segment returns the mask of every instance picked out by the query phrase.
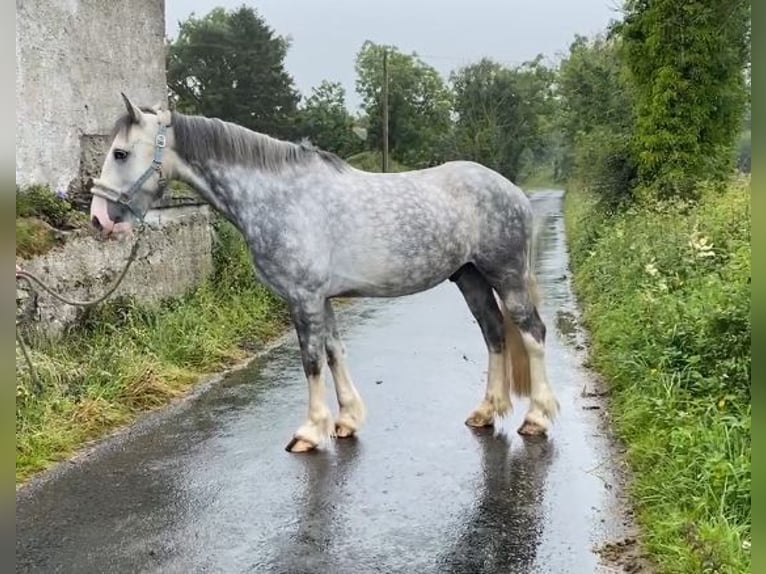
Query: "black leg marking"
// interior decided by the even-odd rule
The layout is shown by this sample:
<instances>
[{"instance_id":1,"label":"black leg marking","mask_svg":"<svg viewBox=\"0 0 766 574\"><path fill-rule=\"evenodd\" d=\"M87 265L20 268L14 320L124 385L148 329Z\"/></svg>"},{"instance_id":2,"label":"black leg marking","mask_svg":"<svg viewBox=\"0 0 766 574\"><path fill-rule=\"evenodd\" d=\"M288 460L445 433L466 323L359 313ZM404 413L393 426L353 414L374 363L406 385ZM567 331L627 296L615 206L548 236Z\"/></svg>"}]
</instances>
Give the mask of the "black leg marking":
<instances>
[{"instance_id":1,"label":"black leg marking","mask_svg":"<svg viewBox=\"0 0 766 574\"><path fill-rule=\"evenodd\" d=\"M330 299L325 301L325 312L326 340L325 344L328 364L332 368L336 363L338 358L342 356L344 351L343 346L337 326L334 312Z\"/></svg>"},{"instance_id":2,"label":"black leg marking","mask_svg":"<svg viewBox=\"0 0 766 574\"><path fill-rule=\"evenodd\" d=\"M526 305L520 305L509 308L509 312L511 317L514 322L523 333L529 333L539 343L544 344L547 331L546 327L539 314L536 307L530 303Z\"/></svg>"},{"instance_id":3,"label":"black leg marking","mask_svg":"<svg viewBox=\"0 0 766 574\"><path fill-rule=\"evenodd\" d=\"M503 317L490 286L475 266L469 264L464 266L452 276L454 281L461 291L473 315L478 322L489 350L494 353L502 353L504 341Z\"/></svg>"},{"instance_id":4,"label":"black leg marking","mask_svg":"<svg viewBox=\"0 0 766 574\"><path fill-rule=\"evenodd\" d=\"M301 349L302 361L306 377L319 376L326 358L326 352L325 343L326 339L325 326L325 312L324 302L318 303L301 301L291 304L291 312Z\"/></svg>"}]
</instances>

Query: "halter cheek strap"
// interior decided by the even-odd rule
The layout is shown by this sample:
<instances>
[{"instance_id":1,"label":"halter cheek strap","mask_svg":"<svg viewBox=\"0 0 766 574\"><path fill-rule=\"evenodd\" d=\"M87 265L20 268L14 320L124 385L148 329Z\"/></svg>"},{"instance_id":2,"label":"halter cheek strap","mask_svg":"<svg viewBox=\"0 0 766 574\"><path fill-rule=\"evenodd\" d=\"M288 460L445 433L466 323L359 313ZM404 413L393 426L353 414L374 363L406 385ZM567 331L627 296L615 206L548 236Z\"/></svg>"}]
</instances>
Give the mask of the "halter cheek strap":
<instances>
[{"instance_id":1,"label":"halter cheek strap","mask_svg":"<svg viewBox=\"0 0 766 574\"><path fill-rule=\"evenodd\" d=\"M161 122L155 139L154 154L152 163L134 183L125 191L120 191L105 185L101 182L95 183L90 193L113 202L123 205L128 208L139 221L143 221L143 216L137 208L136 204L138 197L138 193L150 177L156 173L159 177L158 182L158 191L164 191L168 183L162 173L162 159L166 145L166 136L167 126Z\"/></svg>"}]
</instances>

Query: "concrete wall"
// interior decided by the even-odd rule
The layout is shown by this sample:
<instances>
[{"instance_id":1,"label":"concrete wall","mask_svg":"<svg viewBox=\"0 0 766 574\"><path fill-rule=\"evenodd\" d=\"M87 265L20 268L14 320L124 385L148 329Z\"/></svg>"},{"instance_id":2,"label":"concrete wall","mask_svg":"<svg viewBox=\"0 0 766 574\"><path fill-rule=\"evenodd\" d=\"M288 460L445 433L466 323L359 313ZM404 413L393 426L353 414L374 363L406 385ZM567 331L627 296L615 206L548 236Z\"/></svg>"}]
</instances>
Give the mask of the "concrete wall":
<instances>
[{"instance_id":1,"label":"concrete wall","mask_svg":"<svg viewBox=\"0 0 766 574\"><path fill-rule=\"evenodd\" d=\"M99 173L114 121L124 111L121 90L140 106L167 101L164 47L165 0L16 0L16 185L48 184L54 192L65 192L84 208L89 204L88 179ZM212 271L210 214L208 206L176 200L157 205L146 217L151 226L146 232L137 258L116 295L133 295L144 304L179 295L192 288ZM71 299L91 299L105 292L121 272L133 242L98 241L85 230L79 230L62 245L43 256L16 262ZM29 290L22 281L17 292L17 315L54 335L76 320L81 310L59 302L43 292Z\"/></svg>"},{"instance_id":2,"label":"concrete wall","mask_svg":"<svg viewBox=\"0 0 766 574\"><path fill-rule=\"evenodd\" d=\"M16 184L22 186L34 183L49 184L55 192L65 191L80 197L83 184L89 176L100 171L106 140L116 117L125 109L120 96L122 90L138 105L150 105L167 100L164 52L165 15L164 0L16 0Z\"/></svg>"},{"instance_id":3,"label":"concrete wall","mask_svg":"<svg viewBox=\"0 0 766 574\"><path fill-rule=\"evenodd\" d=\"M144 232L137 257L114 296L132 295L145 304L182 294L195 286L212 271L212 237L210 223L210 208L206 205L176 202L159 209L151 210L147 216L148 229ZM69 238L65 244L43 255L27 260L16 259L23 269L33 272L54 289L71 299L86 300L98 297L109 289L124 267L134 241L101 241L81 231L80 236ZM82 309L59 302L40 289L30 290L25 282L19 282L17 289L17 319L37 327L54 336L77 320Z\"/></svg>"}]
</instances>

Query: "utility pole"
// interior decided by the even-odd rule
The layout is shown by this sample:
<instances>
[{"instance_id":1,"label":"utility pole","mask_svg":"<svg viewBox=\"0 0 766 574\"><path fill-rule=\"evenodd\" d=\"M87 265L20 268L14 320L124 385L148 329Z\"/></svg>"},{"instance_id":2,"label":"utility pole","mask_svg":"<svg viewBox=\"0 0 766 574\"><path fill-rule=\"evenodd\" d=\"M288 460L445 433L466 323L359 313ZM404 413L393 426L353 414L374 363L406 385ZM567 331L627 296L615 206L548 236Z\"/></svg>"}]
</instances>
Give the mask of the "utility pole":
<instances>
[{"instance_id":1,"label":"utility pole","mask_svg":"<svg viewBox=\"0 0 766 574\"><path fill-rule=\"evenodd\" d=\"M389 172L389 113L388 90L388 64L387 49L384 49L383 54L383 83L382 90L383 122L383 139L382 162L382 172Z\"/></svg>"}]
</instances>

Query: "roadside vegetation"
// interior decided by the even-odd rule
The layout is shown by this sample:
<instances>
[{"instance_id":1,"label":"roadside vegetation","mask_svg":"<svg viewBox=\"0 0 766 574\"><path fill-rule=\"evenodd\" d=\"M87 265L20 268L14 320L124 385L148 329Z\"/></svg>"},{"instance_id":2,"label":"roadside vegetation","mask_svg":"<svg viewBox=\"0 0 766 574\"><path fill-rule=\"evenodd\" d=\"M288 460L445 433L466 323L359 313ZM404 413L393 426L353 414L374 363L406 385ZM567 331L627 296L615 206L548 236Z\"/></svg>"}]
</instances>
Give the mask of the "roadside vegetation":
<instances>
[{"instance_id":1,"label":"roadside vegetation","mask_svg":"<svg viewBox=\"0 0 766 574\"><path fill-rule=\"evenodd\" d=\"M564 176L567 182L566 219L575 287L591 339L591 362L609 384L613 425L625 446L632 473L631 494L642 530L642 544L661 573L737 573L749 571L751 535L750 226L749 4L742 2L627 2L624 19L596 38L577 38L559 67ZM684 35L671 33L684 26Z\"/></svg>"},{"instance_id":2,"label":"roadside vegetation","mask_svg":"<svg viewBox=\"0 0 766 574\"><path fill-rule=\"evenodd\" d=\"M611 415L617 432L625 444L633 473L632 493L645 533L644 544L663 572L748 572L751 535L750 268L750 177L733 178L723 190L710 186L700 186L698 204L660 202L649 208L633 207L609 216L592 193L579 189L566 196L566 217L576 292L584 307L584 319L591 336L591 364L606 377L612 394Z\"/></svg>"},{"instance_id":3,"label":"roadside vegetation","mask_svg":"<svg viewBox=\"0 0 766 574\"><path fill-rule=\"evenodd\" d=\"M142 412L166 404L169 400L182 394L203 375L231 365L282 332L288 320L283 304L255 281L248 253L240 234L226 222L220 219L215 222L218 240L215 245L213 275L186 296L154 306L138 305L128 298L114 299L87 313L65 337L54 340L34 339L30 349L31 358L40 383L38 388L17 350L16 423L16 477L18 481L58 460L65 458L83 443L129 421Z\"/></svg>"}]
</instances>

